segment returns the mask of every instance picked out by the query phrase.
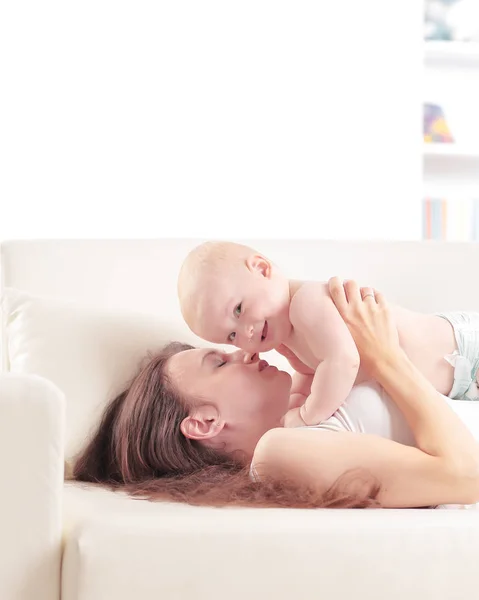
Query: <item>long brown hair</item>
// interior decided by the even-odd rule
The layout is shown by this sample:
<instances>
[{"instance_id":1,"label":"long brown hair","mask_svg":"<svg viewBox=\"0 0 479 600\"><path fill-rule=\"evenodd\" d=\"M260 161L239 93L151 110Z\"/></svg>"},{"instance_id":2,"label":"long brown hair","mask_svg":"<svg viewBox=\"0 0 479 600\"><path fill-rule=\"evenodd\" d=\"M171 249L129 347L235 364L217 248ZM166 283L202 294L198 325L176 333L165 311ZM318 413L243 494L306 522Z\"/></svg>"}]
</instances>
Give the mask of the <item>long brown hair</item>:
<instances>
[{"instance_id":1,"label":"long brown hair","mask_svg":"<svg viewBox=\"0 0 479 600\"><path fill-rule=\"evenodd\" d=\"M154 500L167 500L199 505L221 506L230 505L309 508L318 507L354 507L361 508L378 506L377 497L380 488L374 483L366 483L366 491L359 492L354 484L359 479L353 474L344 475L324 494L320 494L311 487L299 487L291 482L263 478L259 481L250 478L249 468L231 456L211 449L197 441L186 438L180 431L180 424L188 414L188 400L183 398L168 375L166 367L168 359L176 353L193 348L187 344L173 343L165 347L144 366L125 391L116 397L106 409L96 432L74 465L73 475L76 480L101 484L114 489L123 489L133 496ZM369 481L359 477L362 483Z\"/></svg>"}]
</instances>

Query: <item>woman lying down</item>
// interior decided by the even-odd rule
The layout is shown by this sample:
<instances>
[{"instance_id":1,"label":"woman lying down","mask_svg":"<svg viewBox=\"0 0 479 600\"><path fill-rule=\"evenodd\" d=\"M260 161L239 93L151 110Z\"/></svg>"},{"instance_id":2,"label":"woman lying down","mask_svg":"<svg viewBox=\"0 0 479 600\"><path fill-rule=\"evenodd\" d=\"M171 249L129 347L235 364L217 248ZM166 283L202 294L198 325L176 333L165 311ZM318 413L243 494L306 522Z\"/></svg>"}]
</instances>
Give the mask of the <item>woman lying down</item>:
<instances>
[{"instance_id":1,"label":"woman lying down","mask_svg":"<svg viewBox=\"0 0 479 600\"><path fill-rule=\"evenodd\" d=\"M76 479L125 490L133 496L216 506L226 505L300 507L400 508L474 504L479 501L479 442L479 403L454 401L449 404L415 368L400 347L397 334L386 300L378 293L364 301L356 282L341 283L336 277L330 281L330 292L358 347L362 362L374 376L375 381L356 386L343 406L328 420L315 427L283 428L280 423L288 408L292 377L256 357L246 362L242 351L226 354L214 349L197 349L183 344L170 344L148 362L125 391L110 403L95 434L78 459L73 472ZM467 419L461 419L455 411L468 410Z\"/></svg>"}]
</instances>

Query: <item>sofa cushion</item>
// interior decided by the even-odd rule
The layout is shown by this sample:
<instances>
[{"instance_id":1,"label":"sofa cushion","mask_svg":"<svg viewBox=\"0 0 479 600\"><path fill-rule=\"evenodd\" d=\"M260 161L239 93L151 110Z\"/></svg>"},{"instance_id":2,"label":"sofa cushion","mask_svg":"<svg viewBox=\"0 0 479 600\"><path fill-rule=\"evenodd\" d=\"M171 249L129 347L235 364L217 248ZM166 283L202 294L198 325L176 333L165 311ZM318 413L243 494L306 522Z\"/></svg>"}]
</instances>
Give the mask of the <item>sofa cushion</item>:
<instances>
[{"instance_id":1,"label":"sofa cushion","mask_svg":"<svg viewBox=\"0 0 479 600\"><path fill-rule=\"evenodd\" d=\"M234 508L220 509L129 499L125 495L69 482L64 489L65 519L69 526L62 567L62 600L128 600L132 598L180 600L191 597L197 600L236 600L270 598L278 600L357 597L359 591L371 599L410 600L465 598L474 597L479 587L477 556L479 552L479 511L397 510L311 510Z\"/></svg>"},{"instance_id":2,"label":"sofa cushion","mask_svg":"<svg viewBox=\"0 0 479 600\"><path fill-rule=\"evenodd\" d=\"M182 341L198 346L210 345L190 333L185 324L157 315L120 310L110 311L78 302L33 295L11 288L5 288L2 301L6 336L7 369L13 372L37 374L50 380L62 390L66 397L66 427L65 450L67 464L81 448L88 435L93 429L108 401L120 392L137 371L143 359L170 341ZM285 358L273 352L268 354L268 360L280 367L290 370Z\"/></svg>"},{"instance_id":3,"label":"sofa cushion","mask_svg":"<svg viewBox=\"0 0 479 600\"><path fill-rule=\"evenodd\" d=\"M122 389L133 376L148 352L153 352L169 341L178 340L195 344L202 343L196 337L159 316L127 312L100 310L79 303L31 295L12 289L5 289L3 297L3 306L7 345L7 369L17 373L33 373L44 377L55 383L66 395L66 458L70 459L81 448L107 402Z\"/></svg>"}]
</instances>

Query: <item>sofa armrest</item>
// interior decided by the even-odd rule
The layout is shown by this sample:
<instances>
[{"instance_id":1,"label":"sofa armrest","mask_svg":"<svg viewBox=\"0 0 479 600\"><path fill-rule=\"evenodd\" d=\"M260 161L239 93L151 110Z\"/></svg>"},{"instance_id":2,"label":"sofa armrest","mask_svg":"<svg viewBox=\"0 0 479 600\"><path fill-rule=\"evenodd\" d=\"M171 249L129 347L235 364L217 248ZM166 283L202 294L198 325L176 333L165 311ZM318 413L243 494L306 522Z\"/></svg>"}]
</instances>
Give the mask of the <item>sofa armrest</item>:
<instances>
[{"instance_id":1,"label":"sofa armrest","mask_svg":"<svg viewBox=\"0 0 479 600\"><path fill-rule=\"evenodd\" d=\"M58 600L60 596L60 581L62 526L61 510L63 479L64 396L54 384L38 376L7 373L0 375L0 598L6 600Z\"/></svg>"}]
</instances>

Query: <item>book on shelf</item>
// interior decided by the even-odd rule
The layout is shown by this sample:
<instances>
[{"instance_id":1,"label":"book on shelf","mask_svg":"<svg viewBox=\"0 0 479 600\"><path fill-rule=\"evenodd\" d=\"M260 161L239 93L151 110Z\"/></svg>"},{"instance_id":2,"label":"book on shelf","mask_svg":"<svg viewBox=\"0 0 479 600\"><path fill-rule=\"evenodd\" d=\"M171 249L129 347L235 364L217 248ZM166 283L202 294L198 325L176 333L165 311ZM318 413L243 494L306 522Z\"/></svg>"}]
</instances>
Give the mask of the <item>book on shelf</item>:
<instances>
[{"instance_id":1,"label":"book on shelf","mask_svg":"<svg viewBox=\"0 0 479 600\"><path fill-rule=\"evenodd\" d=\"M423 199L423 239L430 240L465 241L479 241L479 198L475 199L467 198L455 198L451 199L433 198L428 197Z\"/></svg>"},{"instance_id":2,"label":"book on shelf","mask_svg":"<svg viewBox=\"0 0 479 600\"><path fill-rule=\"evenodd\" d=\"M423 137L425 143L452 143L455 141L453 137L446 119L443 108L440 105L432 103L423 103Z\"/></svg>"}]
</instances>

